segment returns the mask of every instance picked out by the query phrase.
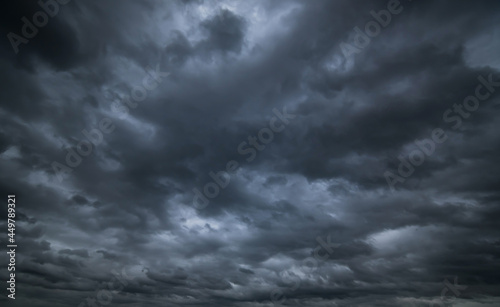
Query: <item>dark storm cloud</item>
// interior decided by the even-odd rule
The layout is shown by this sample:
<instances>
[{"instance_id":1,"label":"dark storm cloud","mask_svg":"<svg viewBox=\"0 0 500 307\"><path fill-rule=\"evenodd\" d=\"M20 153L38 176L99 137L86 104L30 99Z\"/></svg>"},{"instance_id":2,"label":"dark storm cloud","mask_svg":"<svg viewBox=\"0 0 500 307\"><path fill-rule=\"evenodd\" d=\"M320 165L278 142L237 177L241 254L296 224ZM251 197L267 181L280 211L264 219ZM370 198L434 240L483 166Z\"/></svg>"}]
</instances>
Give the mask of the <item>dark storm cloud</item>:
<instances>
[{"instance_id":1,"label":"dark storm cloud","mask_svg":"<svg viewBox=\"0 0 500 307\"><path fill-rule=\"evenodd\" d=\"M89 258L89 255L87 250L83 249L72 250L68 249L63 249L65 250L60 250L59 253L62 254L76 255L81 257L84 258Z\"/></svg>"},{"instance_id":2,"label":"dark storm cloud","mask_svg":"<svg viewBox=\"0 0 500 307\"><path fill-rule=\"evenodd\" d=\"M92 297L102 306L101 289L116 278L115 272L125 272L127 282L112 294L112 304L163 306L269 306L275 292L287 296L283 303L292 306L399 306L439 302L444 279L467 286L455 300L457 306L493 306L498 303L499 210L498 177L499 153L498 88L455 130L442 114L474 93L480 76L500 80L498 25L499 5L498 1L400 1L401 13L391 15L391 21L358 52L346 57L341 46L359 41L358 32L396 1L298 1L247 2L203 1L86 1L73 1L59 5L59 10L16 55L6 34L22 34L23 16L30 18L42 8L35 1L5 4L2 14L0 117L3 123L0 129L0 192L18 195L18 303L28 306L85 306ZM393 192L387 184L384 171L398 169L399 157L416 148L415 141L427 138L438 127L449 137ZM204 210L193 207L193 188L201 189L233 159L240 165ZM167 75L124 115L116 111L116 102L126 103L155 67ZM78 151L81 141L107 117L115 127L85 156ZM258 134L271 123L275 109L295 115L267 145ZM70 149L80 156L82 161L59 181L52 162L65 164ZM336 244L332 254L310 267L318 245L322 256L328 251L323 242ZM237 148L256 135L255 158ZM6 264L1 266L2 276L7 276Z\"/></svg>"},{"instance_id":3,"label":"dark storm cloud","mask_svg":"<svg viewBox=\"0 0 500 307\"><path fill-rule=\"evenodd\" d=\"M234 51L239 52L241 49L244 37L244 21L242 18L227 10L222 10L217 16L210 20L202 22L201 26L208 31L208 37L207 41L201 44L206 44L208 49L219 49L222 51Z\"/></svg>"},{"instance_id":4,"label":"dark storm cloud","mask_svg":"<svg viewBox=\"0 0 500 307\"><path fill-rule=\"evenodd\" d=\"M68 69L78 57L79 42L76 38L74 29L66 21L61 18L53 18L46 14L48 21L45 23L42 16L36 12L44 12L43 8L35 1L25 1L21 2L11 2L7 3L5 8L2 12L2 27L6 37L10 32L27 41L19 44L15 38L13 45L10 40L2 40L1 47L2 53L6 59L10 59L10 63L16 64L29 70L34 70L33 62L40 59L50 64L56 69ZM61 4L61 9L71 10L73 6L71 3L66 6ZM50 12L56 16L57 9L50 8ZM37 28L36 23L43 26ZM38 15L38 19L34 17Z\"/></svg>"}]
</instances>

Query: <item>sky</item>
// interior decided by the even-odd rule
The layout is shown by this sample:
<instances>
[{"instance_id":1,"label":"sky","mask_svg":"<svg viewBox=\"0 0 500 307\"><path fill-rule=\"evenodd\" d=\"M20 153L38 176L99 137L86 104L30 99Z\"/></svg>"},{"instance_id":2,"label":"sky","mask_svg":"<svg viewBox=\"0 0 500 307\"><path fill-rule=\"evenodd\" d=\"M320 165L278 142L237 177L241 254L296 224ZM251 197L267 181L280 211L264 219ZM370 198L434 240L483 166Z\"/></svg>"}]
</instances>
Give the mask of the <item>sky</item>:
<instances>
[{"instance_id":1,"label":"sky","mask_svg":"<svg viewBox=\"0 0 500 307\"><path fill-rule=\"evenodd\" d=\"M312 306L439 306L480 307L500 306L500 178L500 57L500 1L337 0L331 1L128 0L118 1L43 0L6 2L0 14L0 197L4 198L0 224L2 231L0 273L3 282L10 280L7 195L15 195L15 300L5 285L0 297L1 306L59 307L114 306Z\"/></svg>"}]
</instances>

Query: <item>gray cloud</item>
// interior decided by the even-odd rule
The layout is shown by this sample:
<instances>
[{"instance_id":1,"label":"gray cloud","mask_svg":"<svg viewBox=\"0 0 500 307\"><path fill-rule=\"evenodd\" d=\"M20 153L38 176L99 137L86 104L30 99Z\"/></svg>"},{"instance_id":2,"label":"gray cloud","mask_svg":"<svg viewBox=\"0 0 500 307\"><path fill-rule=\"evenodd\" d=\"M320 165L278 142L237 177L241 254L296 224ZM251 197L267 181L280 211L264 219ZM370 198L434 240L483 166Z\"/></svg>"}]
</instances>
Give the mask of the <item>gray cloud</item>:
<instances>
[{"instance_id":1,"label":"gray cloud","mask_svg":"<svg viewBox=\"0 0 500 307\"><path fill-rule=\"evenodd\" d=\"M400 1L402 9L361 51L344 58L340 44L357 42L355 27L362 29L382 10L387 10L389 1L193 1L90 1L59 4L59 11L16 54L6 35L11 32L22 35L23 15L30 19L40 8L39 4L9 3L2 12L3 39L0 44L0 120L0 195L16 194L17 302L24 306L75 306L91 298L125 269L129 282L113 295L112 306L271 306L273 288L286 297L283 306L417 306L440 300L444 279L468 286L457 296L447 292L457 306L494 306L498 304L498 258L500 254L498 173L499 157L498 87L457 129L443 119L443 113L475 92L479 75L500 80L498 27L499 9L498 1ZM397 169L403 156L417 148L415 142L429 137L435 128L443 129L448 137L394 192L389 187L383 172ZM69 149L78 153L78 145L106 117L115 126L60 182L53 168L53 161L66 165ZM269 125L275 108L296 115L268 144L249 145L256 153L252 162L237 150L240 144ZM202 211L193 206L194 191L215 180L209 174L224 171L231 160L240 162L226 186ZM125 100L155 67L169 74L125 115L117 113L113 104ZM339 247L312 271L305 260L314 255L318 237L328 236ZM4 256L0 272L7 277L7 260ZM7 229L7 213L3 210L1 228Z\"/></svg>"}]
</instances>

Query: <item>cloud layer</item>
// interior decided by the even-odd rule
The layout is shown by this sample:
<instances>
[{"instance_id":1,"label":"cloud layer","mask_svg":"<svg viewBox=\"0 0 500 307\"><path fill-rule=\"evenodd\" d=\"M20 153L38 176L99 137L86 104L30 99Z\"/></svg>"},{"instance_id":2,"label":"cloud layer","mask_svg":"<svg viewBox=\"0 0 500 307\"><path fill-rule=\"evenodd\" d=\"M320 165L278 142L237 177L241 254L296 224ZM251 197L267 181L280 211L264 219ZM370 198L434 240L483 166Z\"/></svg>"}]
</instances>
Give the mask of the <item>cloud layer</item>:
<instances>
[{"instance_id":1,"label":"cloud layer","mask_svg":"<svg viewBox=\"0 0 500 307\"><path fill-rule=\"evenodd\" d=\"M105 1L48 1L47 21L29 40L22 29L42 8L39 3L9 3L0 14L4 38L0 42L0 118L0 192L17 195L17 305L38 307L91 306L87 298L103 305L111 295L111 306L272 306L274 302L290 306L416 306L454 302L454 306L498 306L500 240L499 119L500 42L499 1L236 1L124 1ZM447 137L406 177L397 170L419 150L417 142L431 138L437 128ZM467 108L464 98L477 95L481 83L479 105ZM13 33L29 41L13 46L7 34ZM466 288L456 293L442 281L455 281ZM7 258L2 257L1 276L7 276ZM387 171L402 179L388 184ZM369 36L370 22L381 31ZM391 8L399 12L387 15Z\"/></svg>"}]
</instances>

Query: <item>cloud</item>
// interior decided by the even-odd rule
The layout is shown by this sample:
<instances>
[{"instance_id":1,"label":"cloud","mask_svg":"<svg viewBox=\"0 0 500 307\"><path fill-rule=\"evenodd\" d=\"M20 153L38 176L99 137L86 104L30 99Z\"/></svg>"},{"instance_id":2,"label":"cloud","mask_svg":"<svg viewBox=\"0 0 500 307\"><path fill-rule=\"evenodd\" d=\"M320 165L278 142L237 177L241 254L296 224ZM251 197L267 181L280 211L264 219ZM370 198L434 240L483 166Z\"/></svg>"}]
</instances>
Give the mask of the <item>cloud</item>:
<instances>
[{"instance_id":1,"label":"cloud","mask_svg":"<svg viewBox=\"0 0 500 307\"><path fill-rule=\"evenodd\" d=\"M427 304L440 298L445 279L467 286L454 301L465 306L498 305L499 278L495 275L499 253L498 202L498 89L456 130L442 118L444 112L475 93L479 75L500 79L497 38L498 2L439 1L400 1L403 10L361 50L348 58L342 57L341 43L356 41L355 27L363 28L373 18L372 11L386 10L389 1L245 1L194 1L124 1L119 4L95 1L60 3L58 12L16 55L6 34L22 32L22 17L31 18L41 7L37 4L6 4L1 21L4 37L0 45L0 120L0 195L17 194L16 219L18 299L22 305L37 307L79 305L113 278L113 273L126 269L130 281L113 296L113 303L134 306L267 306L272 304L272 290L278 288L292 306L399 306L412 303ZM449 136L394 192L389 188L383 173L398 168L400 155L408 154L437 127ZM68 152L77 146L106 117L116 127L60 182L51 166L55 161L65 165ZM256 149L255 159L247 164L237 147L269 125L276 108L297 116L262 150ZM203 211L193 207L194 190L214 180L209 173L224 170L231 159L241 162L228 183ZM125 115L116 113L114 105L125 100L155 67L169 74ZM318 238L329 237L339 247L312 272L306 259L314 256ZM0 227L7 227L6 210ZM7 265L2 265L0 271L7 277Z\"/></svg>"}]
</instances>

